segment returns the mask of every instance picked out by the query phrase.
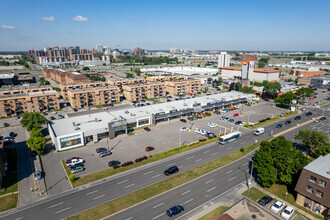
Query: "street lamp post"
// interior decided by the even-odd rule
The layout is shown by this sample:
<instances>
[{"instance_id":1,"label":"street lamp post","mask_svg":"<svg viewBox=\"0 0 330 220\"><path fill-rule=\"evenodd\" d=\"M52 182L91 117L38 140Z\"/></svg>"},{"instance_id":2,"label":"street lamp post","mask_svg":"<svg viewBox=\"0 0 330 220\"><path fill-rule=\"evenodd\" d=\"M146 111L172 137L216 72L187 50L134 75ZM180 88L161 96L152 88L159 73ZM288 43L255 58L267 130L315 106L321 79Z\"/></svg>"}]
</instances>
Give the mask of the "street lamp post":
<instances>
[{"instance_id":1,"label":"street lamp post","mask_svg":"<svg viewBox=\"0 0 330 220\"><path fill-rule=\"evenodd\" d=\"M180 144L179 142L180 146L180 152L181 150L181 135L182 131L180 129L179 131L179 140Z\"/></svg>"}]
</instances>

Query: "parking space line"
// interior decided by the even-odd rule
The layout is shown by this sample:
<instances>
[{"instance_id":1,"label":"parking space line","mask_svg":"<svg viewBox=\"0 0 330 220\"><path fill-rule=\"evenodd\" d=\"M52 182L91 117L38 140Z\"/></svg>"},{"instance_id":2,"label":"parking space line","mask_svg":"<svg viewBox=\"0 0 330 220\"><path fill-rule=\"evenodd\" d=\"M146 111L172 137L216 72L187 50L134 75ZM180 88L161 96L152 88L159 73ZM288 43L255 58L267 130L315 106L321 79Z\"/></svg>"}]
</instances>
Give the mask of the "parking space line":
<instances>
[{"instance_id":1,"label":"parking space line","mask_svg":"<svg viewBox=\"0 0 330 220\"><path fill-rule=\"evenodd\" d=\"M182 204L184 205L192 201L194 199L191 199L187 201Z\"/></svg>"},{"instance_id":2,"label":"parking space line","mask_svg":"<svg viewBox=\"0 0 330 220\"><path fill-rule=\"evenodd\" d=\"M227 181L231 181L236 178L236 176L232 178Z\"/></svg>"},{"instance_id":3,"label":"parking space line","mask_svg":"<svg viewBox=\"0 0 330 220\"><path fill-rule=\"evenodd\" d=\"M15 220L19 220L23 218L24 217L18 217L20 218L16 218Z\"/></svg>"},{"instance_id":4,"label":"parking space line","mask_svg":"<svg viewBox=\"0 0 330 220\"><path fill-rule=\"evenodd\" d=\"M129 218L125 220L131 220L133 218L131 217Z\"/></svg>"},{"instance_id":5,"label":"parking space line","mask_svg":"<svg viewBox=\"0 0 330 220\"><path fill-rule=\"evenodd\" d=\"M136 184L133 184L129 185L124 187L124 188L128 188L134 186Z\"/></svg>"},{"instance_id":6,"label":"parking space line","mask_svg":"<svg viewBox=\"0 0 330 220\"><path fill-rule=\"evenodd\" d=\"M161 175L162 174L158 174L154 176L151 177L154 178L155 178Z\"/></svg>"},{"instance_id":7,"label":"parking space line","mask_svg":"<svg viewBox=\"0 0 330 220\"><path fill-rule=\"evenodd\" d=\"M62 204L64 203L62 202L55 204L48 207L48 208L52 208Z\"/></svg>"},{"instance_id":8,"label":"parking space line","mask_svg":"<svg viewBox=\"0 0 330 220\"><path fill-rule=\"evenodd\" d=\"M213 181L215 179L212 179L206 182L204 183L207 184Z\"/></svg>"},{"instance_id":9,"label":"parking space line","mask_svg":"<svg viewBox=\"0 0 330 220\"><path fill-rule=\"evenodd\" d=\"M57 214L61 212L65 211L71 208L72 207L67 207L67 208L60 210L54 213Z\"/></svg>"},{"instance_id":10,"label":"parking space line","mask_svg":"<svg viewBox=\"0 0 330 220\"><path fill-rule=\"evenodd\" d=\"M249 162L247 162L243 164L243 166L247 165Z\"/></svg>"},{"instance_id":11,"label":"parking space line","mask_svg":"<svg viewBox=\"0 0 330 220\"><path fill-rule=\"evenodd\" d=\"M128 179L125 180L117 183L117 184L121 184L128 181Z\"/></svg>"},{"instance_id":12,"label":"parking space line","mask_svg":"<svg viewBox=\"0 0 330 220\"><path fill-rule=\"evenodd\" d=\"M93 200L95 200L105 196L104 194L102 195L101 195L92 199Z\"/></svg>"},{"instance_id":13,"label":"parking space line","mask_svg":"<svg viewBox=\"0 0 330 220\"><path fill-rule=\"evenodd\" d=\"M163 213L153 218L153 220L158 218L165 214L166 213Z\"/></svg>"},{"instance_id":14,"label":"parking space line","mask_svg":"<svg viewBox=\"0 0 330 220\"><path fill-rule=\"evenodd\" d=\"M181 168L184 166L182 165L180 166L178 167Z\"/></svg>"},{"instance_id":15,"label":"parking space line","mask_svg":"<svg viewBox=\"0 0 330 220\"><path fill-rule=\"evenodd\" d=\"M150 171L145 173L142 175L146 175L151 173L155 171Z\"/></svg>"},{"instance_id":16,"label":"parking space line","mask_svg":"<svg viewBox=\"0 0 330 220\"><path fill-rule=\"evenodd\" d=\"M208 190L206 191L209 192L215 189L217 187L214 187Z\"/></svg>"},{"instance_id":17,"label":"parking space line","mask_svg":"<svg viewBox=\"0 0 330 220\"><path fill-rule=\"evenodd\" d=\"M185 192L180 195L184 195L190 192L192 190L189 190Z\"/></svg>"},{"instance_id":18,"label":"parking space line","mask_svg":"<svg viewBox=\"0 0 330 220\"><path fill-rule=\"evenodd\" d=\"M232 148L233 147L229 147L229 148L226 149L228 150Z\"/></svg>"},{"instance_id":19,"label":"parking space line","mask_svg":"<svg viewBox=\"0 0 330 220\"><path fill-rule=\"evenodd\" d=\"M295 215L290 219L293 220L297 215L297 213L295 213Z\"/></svg>"},{"instance_id":20,"label":"parking space line","mask_svg":"<svg viewBox=\"0 0 330 220\"><path fill-rule=\"evenodd\" d=\"M96 191L93 191L85 194L87 195L94 194L92 193L98 192L98 190L94 190Z\"/></svg>"},{"instance_id":21,"label":"parking space line","mask_svg":"<svg viewBox=\"0 0 330 220\"><path fill-rule=\"evenodd\" d=\"M164 204L164 203L165 202L161 203L153 207L154 208L156 208Z\"/></svg>"}]
</instances>

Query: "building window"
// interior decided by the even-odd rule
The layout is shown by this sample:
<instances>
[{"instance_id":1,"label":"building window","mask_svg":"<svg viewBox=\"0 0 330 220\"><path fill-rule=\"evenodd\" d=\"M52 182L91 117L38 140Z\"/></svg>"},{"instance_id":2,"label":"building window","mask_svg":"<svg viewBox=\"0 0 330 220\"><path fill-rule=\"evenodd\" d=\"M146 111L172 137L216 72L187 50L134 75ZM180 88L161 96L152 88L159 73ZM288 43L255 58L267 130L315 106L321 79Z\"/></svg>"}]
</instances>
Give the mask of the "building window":
<instances>
[{"instance_id":1,"label":"building window","mask_svg":"<svg viewBox=\"0 0 330 220\"><path fill-rule=\"evenodd\" d=\"M307 191L313 193L313 189L314 190L311 186L307 186Z\"/></svg>"},{"instance_id":2,"label":"building window","mask_svg":"<svg viewBox=\"0 0 330 220\"><path fill-rule=\"evenodd\" d=\"M81 144L81 135L79 134L80 135L70 136L72 137L61 138L60 141L61 148L65 148L73 145Z\"/></svg>"},{"instance_id":3,"label":"building window","mask_svg":"<svg viewBox=\"0 0 330 220\"><path fill-rule=\"evenodd\" d=\"M309 181L310 179L310 181L315 183L316 181L316 177L312 176L311 175Z\"/></svg>"},{"instance_id":4,"label":"building window","mask_svg":"<svg viewBox=\"0 0 330 220\"><path fill-rule=\"evenodd\" d=\"M323 192L322 192L318 190L316 192L316 196L317 196L322 198L323 196Z\"/></svg>"},{"instance_id":5,"label":"building window","mask_svg":"<svg viewBox=\"0 0 330 220\"><path fill-rule=\"evenodd\" d=\"M319 182L319 186L320 185L324 187L326 186L326 182L322 180L319 180L318 184Z\"/></svg>"}]
</instances>

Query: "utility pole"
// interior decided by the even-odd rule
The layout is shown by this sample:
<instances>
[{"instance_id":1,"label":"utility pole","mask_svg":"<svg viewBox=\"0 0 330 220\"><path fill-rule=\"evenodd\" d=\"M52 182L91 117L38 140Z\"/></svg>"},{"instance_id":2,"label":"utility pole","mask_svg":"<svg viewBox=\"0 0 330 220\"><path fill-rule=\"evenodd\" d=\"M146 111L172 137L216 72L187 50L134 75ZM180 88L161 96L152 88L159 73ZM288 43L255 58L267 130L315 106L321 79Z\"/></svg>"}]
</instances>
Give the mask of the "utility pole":
<instances>
[{"instance_id":1,"label":"utility pole","mask_svg":"<svg viewBox=\"0 0 330 220\"><path fill-rule=\"evenodd\" d=\"M180 146L180 152L181 150L181 135L182 131L180 129L179 131L179 140L180 144L179 142Z\"/></svg>"}]
</instances>

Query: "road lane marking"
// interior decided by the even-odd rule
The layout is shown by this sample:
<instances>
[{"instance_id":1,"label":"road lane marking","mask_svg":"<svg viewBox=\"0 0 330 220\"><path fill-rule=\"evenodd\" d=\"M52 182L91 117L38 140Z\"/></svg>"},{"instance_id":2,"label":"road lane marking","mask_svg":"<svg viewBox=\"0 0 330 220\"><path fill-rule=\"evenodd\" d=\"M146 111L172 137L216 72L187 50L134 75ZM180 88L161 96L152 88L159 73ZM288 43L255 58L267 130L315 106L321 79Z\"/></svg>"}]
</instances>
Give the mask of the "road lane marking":
<instances>
[{"instance_id":1,"label":"road lane marking","mask_svg":"<svg viewBox=\"0 0 330 220\"><path fill-rule=\"evenodd\" d=\"M212 179L206 182L204 183L207 184L213 181L215 179Z\"/></svg>"},{"instance_id":2,"label":"road lane marking","mask_svg":"<svg viewBox=\"0 0 330 220\"><path fill-rule=\"evenodd\" d=\"M248 164L250 162L247 162L243 164L243 166Z\"/></svg>"},{"instance_id":3,"label":"road lane marking","mask_svg":"<svg viewBox=\"0 0 330 220\"><path fill-rule=\"evenodd\" d=\"M249 169L245 171L247 172L251 171L249 170Z\"/></svg>"},{"instance_id":4,"label":"road lane marking","mask_svg":"<svg viewBox=\"0 0 330 220\"><path fill-rule=\"evenodd\" d=\"M217 152L212 154L210 155L213 156L219 153L220 152Z\"/></svg>"},{"instance_id":5,"label":"road lane marking","mask_svg":"<svg viewBox=\"0 0 330 220\"><path fill-rule=\"evenodd\" d=\"M93 191L85 194L87 195L94 194L92 193L98 192L98 190L94 190L96 191Z\"/></svg>"},{"instance_id":6,"label":"road lane marking","mask_svg":"<svg viewBox=\"0 0 330 220\"><path fill-rule=\"evenodd\" d=\"M162 174L158 174L154 176L151 178L155 178L161 175Z\"/></svg>"},{"instance_id":7,"label":"road lane marking","mask_svg":"<svg viewBox=\"0 0 330 220\"><path fill-rule=\"evenodd\" d=\"M224 174L228 174L232 172L232 170L228 171Z\"/></svg>"},{"instance_id":8,"label":"road lane marking","mask_svg":"<svg viewBox=\"0 0 330 220\"><path fill-rule=\"evenodd\" d=\"M129 185L124 187L124 188L128 188L134 186L136 184L133 184Z\"/></svg>"},{"instance_id":9,"label":"road lane marking","mask_svg":"<svg viewBox=\"0 0 330 220\"><path fill-rule=\"evenodd\" d=\"M217 187L214 187L208 190L206 191L209 192L215 189Z\"/></svg>"},{"instance_id":10,"label":"road lane marking","mask_svg":"<svg viewBox=\"0 0 330 220\"><path fill-rule=\"evenodd\" d=\"M212 150L208 150L202 153L207 153L211 151Z\"/></svg>"},{"instance_id":11,"label":"road lane marking","mask_svg":"<svg viewBox=\"0 0 330 220\"><path fill-rule=\"evenodd\" d=\"M168 165L165 167L169 167L175 165L177 163L172 163Z\"/></svg>"},{"instance_id":12,"label":"road lane marking","mask_svg":"<svg viewBox=\"0 0 330 220\"><path fill-rule=\"evenodd\" d=\"M131 220L133 218L131 217L129 218L125 220Z\"/></svg>"},{"instance_id":13,"label":"road lane marking","mask_svg":"<svg viewBox=\"0 0 330 220\"><path fill-rule=\"evenodd\" d=\"M199 160L195 160L195 162L198 162L202 160L203 159L197 159Z\"/></svg>"},{"instance_id":14,"label":"road lane marking","mask_svg":"<svg viewBox=\"0 0 330 220\"><path fill-rule=\"evenodd\" d=\"M62 204L64 203L62 202L55 204L48 207L48 208L52 208Z\"/></svg>"},{"instance_id":15,"label":"road lane marking","mask_svg":"<svg viewBox=\"0 0 330 220\"><path fill-rule=\"evenodd\" d=\"M190 190L187 191L181 194L182 195L184 195L192 191Z\"/></svg>"},{"instance_id":16,"label":"road lane marking","mask_svg":"<svg viewBox=\"0 0 330 220\"><path fill-rule=\"evenodd\" d=\"M72 207L67 207L67 208L60 210L54 213L57 214L61 212L65 211L71 208Z\"/></svg>"},{"instance_id":17,"label":"road lane marking","mask_svg":"<svg viewBox=\"0 0 330 220\"><path fill-rule=\"evenodd\" d=\"M194 156L193 156L186 158L186 160L188 160L194 158Z\"/></svg>"},{"instance_id":18,"label":"road lane marking","mask_svg":"<svg viewBox=\"0 0 330 220\"><path fill-rule=\"evenodd\" d=\"M226 149L228 150L232 148L233 147L229 147L229 148Z\"/></svg>"},{"instance_id":19,"label":"road lane marking","mask_svg":"<svg viewBox=\"0 0 330 220\"><path fill-rule=\"evenodd\" d=\"M163 213L153 218L153 220L158 218L165 214L166 213Z\"/></svg>"},{"instance_id":20,"label":"road lane marking","mask_svg":"<svg viewBox=\"0 0 330 220\"><path fill-rule=\"evenodd\" d=\"M16 218L15 220L19 220L23 218L24 217L18 217L20 218Z\"/></svg>"},{"instance_id":21,"label":"road lane marking","mask_svg":"<svg viewBox=\"0 0 330 220\"><path fill-rule=\"evenodd\" d=\"M194 199L191 199L187 201L182 204L184 205L192 201Z\"/></svg>"},{"instance_id":22,"label":"road lane marking","mask_svg":"<svg viewBox=\"0 0 330 220\"><path fill-rule=\"evenodd\" d=\"M117 184L121 184L128 181L128 179L125 180L117 183Z\"/></svg>"},{"instance_id":23,"label":"road lane marking","mask_svg":"<svg viewBox=\"0 0 330 220\"><path fill-rule=\"evenodd\" d=\"M102 195L101 195L92 199L93 200L95 200L105 196L105 194L104 194Z\"/></svg>"},{"instance_id":24,"label":"road lane marking","mask_svg":"<svg viewBox=\"0 0 330 220\"><path fill-rule=\"evenodd\" d=\"M232 178L227 181L231 181L236 178L236 176Z\"/></svg>"},{"instance_id":25,"label":"road lane marking","mask_svg":"<svg viewBox=\"0 0 330 220\"><path fill-rule=\"evenodd\" d=\"M145 173L142 175L146 175L151 173L155 171L150 171Z\"/></svg>"},{"instance_id":26,"label":"road lane marking","mask_svg":"<svg viewBox=\"0 0 330 220\"><path fill-rule=\"evenodd\" d=\"M184 166L182 165L180 166L178 167L181 168Z\"/></svg>"},{"instance_id":27,"label":"road lane marking","mask_svg":"<svg viewBox=\"0 0 330 220\"><path fill-rule=\"evenodd\" d=\"M153 207L154 208L156 208L164 204L164 203L165 202L161 203Z\"/></svg>"}]
</instances>

